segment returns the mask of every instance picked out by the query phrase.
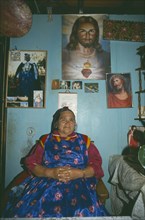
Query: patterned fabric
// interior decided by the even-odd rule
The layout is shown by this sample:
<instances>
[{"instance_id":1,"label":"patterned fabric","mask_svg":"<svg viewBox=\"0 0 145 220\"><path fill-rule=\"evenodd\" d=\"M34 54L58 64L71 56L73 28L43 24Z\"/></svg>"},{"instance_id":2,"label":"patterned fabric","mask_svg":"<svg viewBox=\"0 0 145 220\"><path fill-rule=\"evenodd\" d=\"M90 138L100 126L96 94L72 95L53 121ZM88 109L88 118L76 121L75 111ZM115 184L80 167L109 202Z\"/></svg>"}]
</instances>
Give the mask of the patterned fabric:
<instances>
[{"instance_id":1,"label":"patterned fabric","mask_svg":"<svg viewBox=\"0 0 145 220\"><path fill-rule=\"evenodd\" d=\"M3 217L72 217L77 216L81 217L92 216L104 216L108 215L107 211L103 205L99 203L98 198L96 194L96 185L97 181L95 177L84 179L86 178L79 178L75 180L65 183L59 181L51 178L29 176L31 177L26 178L22 184L17 187L13 188L5 211ZM45 143L45 149L43 157L43 165L48 167L69 166L82 169L86 167L88 162L88 152L86 144L81 134L77 134L75 139L73 138L69 140L57 138L51 135L49 135Z\"/></svg>"},{"instance_id":2,"label":"patterned fabric","mask_svg":"<svg viewBox=\"0 0 145 220\"><path fill-rule=\"evenodd\" d=\"M145 42L145 36L144 32L145 28L145 22L136 22L121 20L123 21L117 20L110 20L104 19L103 24L103 38L107 40L117 40L124 41L141 42Z\"/></svg>"}]
</instances>

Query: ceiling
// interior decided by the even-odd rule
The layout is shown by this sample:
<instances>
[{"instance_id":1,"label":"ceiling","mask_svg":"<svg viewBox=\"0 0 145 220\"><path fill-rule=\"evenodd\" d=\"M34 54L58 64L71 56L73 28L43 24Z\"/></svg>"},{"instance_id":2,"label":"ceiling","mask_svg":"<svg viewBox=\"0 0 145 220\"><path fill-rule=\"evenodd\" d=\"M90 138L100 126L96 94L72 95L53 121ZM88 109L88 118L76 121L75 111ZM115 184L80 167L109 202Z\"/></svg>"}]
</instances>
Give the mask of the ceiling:
<instances>
[{"instance_id":1,"label":"ceiling","mask_svg":"<svg viewBox=\"0 0 145 220\"><path fill-rule=\"evenodd\" d=\"M26 4L30 7L32 14L47 14L51 8L52 14L145 14L145 0L25 0Z\"/></svg>"}]
</instances>

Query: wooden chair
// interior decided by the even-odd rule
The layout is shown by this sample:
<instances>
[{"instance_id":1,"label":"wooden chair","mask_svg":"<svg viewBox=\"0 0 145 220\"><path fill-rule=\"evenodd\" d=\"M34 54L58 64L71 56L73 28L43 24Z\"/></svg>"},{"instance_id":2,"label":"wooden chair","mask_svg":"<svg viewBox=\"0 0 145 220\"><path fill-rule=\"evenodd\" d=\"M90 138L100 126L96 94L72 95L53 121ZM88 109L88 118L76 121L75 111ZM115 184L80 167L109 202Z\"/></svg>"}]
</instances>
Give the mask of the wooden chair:
<instances>
[{"instance_id":1,"label":"wooden chair","mask_svg":"<svg viewBox=\"0 0 145 220\"><path fill-rule=\"evenodd\" d=\"M102 179L101 178L98 182L98 183L96 187L96 192L99 197L99 199L101 202L101 203L105 204L107 198L108 200L109 196L109 193L107 188Z\"/></svg>"}]
</instances>

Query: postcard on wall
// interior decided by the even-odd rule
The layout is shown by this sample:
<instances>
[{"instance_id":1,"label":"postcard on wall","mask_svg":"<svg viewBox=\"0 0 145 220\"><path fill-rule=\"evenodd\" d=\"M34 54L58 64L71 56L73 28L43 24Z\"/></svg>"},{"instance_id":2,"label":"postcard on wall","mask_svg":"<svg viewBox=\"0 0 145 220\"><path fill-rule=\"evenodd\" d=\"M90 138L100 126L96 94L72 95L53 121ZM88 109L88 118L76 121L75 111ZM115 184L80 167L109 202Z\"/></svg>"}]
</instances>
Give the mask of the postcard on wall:
<instances>
[{"instance_id":1,"label":"postcard on wall","mask_svg":"<svg viewBox=\"0 0 145 220\"><path fill-rule=\"evenodd\" d=\"M106 73L111 72L110 46L110 41L103 40L103 20L108 18L108 15L102 14L97 14L93 15L63 15L62 18L62 80L80 80L84 79L105 80ZM89 36L89 41L88 39Z\"/></svg>"},{"instance_id":2,"label":"postcard on wall","mask_svg":"<svg viewBox=\"0 0 145 220\"><path fill-rule=\"evenodd\" d=\"M73 81L72 84L72 89L79 90L77 89L82 89L82 81Z\"/></svg>"},{"instance_id":3,"label":"postcard on wall","mask_svg":"<svg viewBox=\"0 0 145 220\"><path fill-rule=\"evenodd\" d=\"M76 121L77 119L77 93L59 93L58 96L58 108L61 108L65 106L69 107L74 113L76 117Z\"/></svg>"},{"instance_id":4,"label":"postcard on wall","mask_svg":"<svg viewBox=\"0 0 145 220\"><path fill-rule=\"evenodd\" d=\"M69 90L70 88L71 82L70 81L66 81L62 80L61 82L60 80L60 89L62 89Z\"/></svg>"},{"instance_id":5,"label":"postcard on wall","mask_svg":"<svg viewBox=\"0 0 145 220\"><path fill-rule=\"evenodd\" d=\"M99 91L99 87L98 83L85 83L84 87L84 91L87 93L98 93Z\"/></svg>"},{"instance_id":6,"label":"postcard on wall","mask_svg":"<svg viewBox=\"0 0 145 220\"><path fill-rule=\"evenodd\" d=\"M41 95L43 92L43 106L41 107L45 107L45 95L46 73L46 67L47 55L47 51L37 51L23 50L25 51L11 50L13 51L9 51L8 67L7 82L7 90L6 107L34 107L33 98L34 92L35 90L39 90Z\"/></svg>"},{"instance_id":7,"label":"postcard on wall","mask_svg":"<svg viewBox=\"0 0 145 220\"><path fill-rule=\"evenodd\" d=\"M132 97L131 80L130 73L120 73L116 74L107 74L106 77L106 82L107 100L107 104L108 108L131 108L132 106Z\"/></svg>"},{"instance_id":8,"label":"postcard on wall","mask_svg":"<svg viewBox=\"0 0 145 220\"><path fill-rule=\"evenodd\" d=\"M41 90L34 90L33 93L33 107L40 108L44 107L43 106L43 91Z\"/></svg>"}]
</instances>

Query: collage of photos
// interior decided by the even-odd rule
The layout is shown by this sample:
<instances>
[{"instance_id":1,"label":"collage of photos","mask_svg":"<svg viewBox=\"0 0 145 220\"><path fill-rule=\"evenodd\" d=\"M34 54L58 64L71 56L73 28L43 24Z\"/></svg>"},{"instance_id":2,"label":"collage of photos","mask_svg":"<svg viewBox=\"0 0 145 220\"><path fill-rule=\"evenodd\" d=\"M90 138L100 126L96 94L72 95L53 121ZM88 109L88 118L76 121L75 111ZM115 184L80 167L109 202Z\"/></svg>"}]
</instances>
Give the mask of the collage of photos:
<instances>
[{"instance_id":1,"label":"collage of photos","mask_svg":"<svg viewBox=\"0 0 145 220\"><path fill-rule=\"evenodd\" d=\"M53 80L52 81L51 89L54 90L62 90L60 89L67 91L65 92L72 90L82 90L87 93L95 93L99 92L99 88L98 83L84 83L84 86L82 81L68 81L62 80L62 81L58 79L55 79Z\"/></svg>"}]
</instances>

